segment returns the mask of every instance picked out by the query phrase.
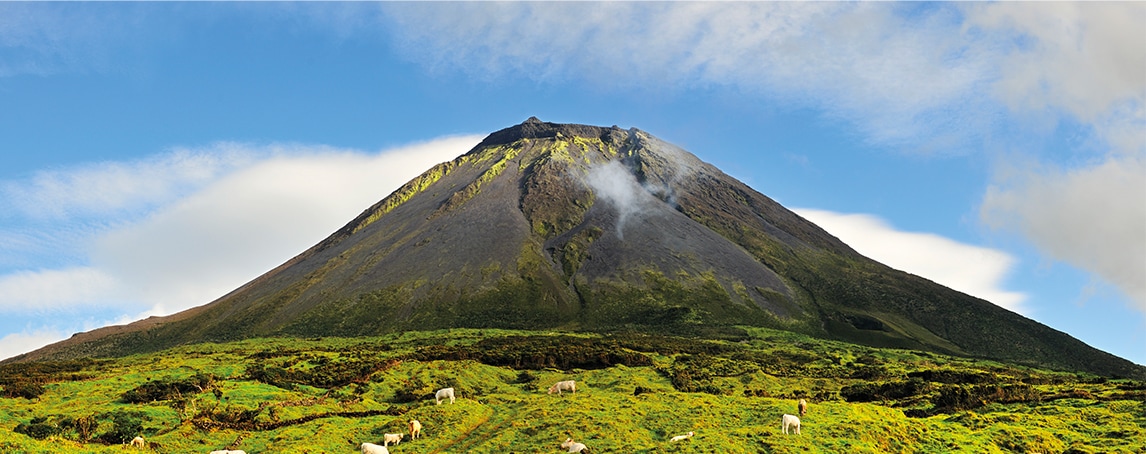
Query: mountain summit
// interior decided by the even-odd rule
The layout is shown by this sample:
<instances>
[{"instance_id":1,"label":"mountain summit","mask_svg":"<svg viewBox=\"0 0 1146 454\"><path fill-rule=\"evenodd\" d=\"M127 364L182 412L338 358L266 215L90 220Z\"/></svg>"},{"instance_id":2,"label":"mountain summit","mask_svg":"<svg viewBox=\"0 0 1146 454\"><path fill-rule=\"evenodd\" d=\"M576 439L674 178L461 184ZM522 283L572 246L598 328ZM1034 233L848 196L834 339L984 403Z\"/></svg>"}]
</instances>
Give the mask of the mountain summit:
<instances>
[{"instance_id":1,"label":"mountain summit","mask_svg":"<svg viewBox=\"0 0 1146 454\"><path fill-rule=\"evenodd\" d=\"M468 153L430 169L374 205L314 247L212 303L177 314L89 332L29 354L22 359L117 355L206 341L222 341L261 336L358 336L405 330L468 327L587 330L639 330L709 335L735 331L734 325L769 326L872 346L909 348L1122 376L1146 376L1142 367L1090 347L1069 336L987 302L869 260L823 230L686 151L636 129L550 123L531 118L521 124L492 133Z\"/></svg>"}]
</instances>

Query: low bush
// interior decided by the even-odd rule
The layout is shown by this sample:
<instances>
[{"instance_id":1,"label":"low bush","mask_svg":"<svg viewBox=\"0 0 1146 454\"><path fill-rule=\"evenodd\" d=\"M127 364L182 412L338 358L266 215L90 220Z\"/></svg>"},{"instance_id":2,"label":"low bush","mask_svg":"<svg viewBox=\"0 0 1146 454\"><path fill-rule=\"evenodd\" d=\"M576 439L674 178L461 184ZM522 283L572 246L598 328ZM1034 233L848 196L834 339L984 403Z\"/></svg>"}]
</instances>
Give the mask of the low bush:
<instances>
[{"instance_id":1,"label":"low bush","mask_svg":"<svg viewBox=\"0 0 1146 454\"><path fill-rule=\"evenodd\" d=\"M216 379L213 375L199 373L194 376L182 379L173 379L149 381L125 392L120 399L123 403L142 403L178 399L182 399L185 395L189 396L212 390Z\"/></svg>"},{"instance_id":2,"label":"low bush","mask_svg":"<svg viewBox=\"0 0 1146 454\"><path fill-rule=\"evenodd\" d=\"M565 370L577 369L602 369L621 364L631 367L652 365L652 361L646 355L620 347L607 339L566 336L508 336L500 338L484 339L472 345L457 346L435 345L420 347L407 358L421 361L444 360L452 361L471 360L493 366L535 370L554 368Z\"/></svg>"},{"instance_id":3,"label":"low bush","mask_svg":"<svg viewBox=\"0 0 1146 454\"><path fill-rule=\"evenodd\" d=\"M62 421L63 417L35 417L30 421L26 423L21 423L16 426L14 432L22 434L38 439L44 439L50 436L60 435L66 428L66 422Z\"/></svg>"},{"instance_id":4,"label":"low bush","mask_svg":"<svg viewBox=\"0 0 1146 454\"><path fill-rule=\"evenodd\" d=\"M927 383L917 377L904 381L897 381L880 384L862 383L845 386L840 389L839 393L842 398L849 402L870 402L890 400L900 400L920 395L926 393L929 388Z\"/></svg>"},{"instance_id":5,"label":"low bush","mask_svg":"<svg viewBox=\"0 0 1146 454\"><path fill-rule=\"evenodd\" d=\"M947 384L978 384L994 382L997 380L990 375L976 371L967 372L944 369L934 369L930 370L914 371L907 374L908 378L918 378L928 382L942 383Z\"/></svg>"},{"instance_id":6,"label":"low bush","mask_svg":"<svg viewBox=\"0 0 1146 454\"><path fill-rule=\"evenodd\" d=\"M45 388L41 385L37 383L26 381L11 381L3 385L3 390L0 395L10 398L17 398L36 399L45 392Z\"/></svg>"},{"instance_id":7,"label":"low bush","mask_svg":"<svg viewBox=\"0 0 1146 454\"><path fill-rule=\"evenodd\" d=\"M100 419L109 420L110 426L107 431L97 436L97 439L105 443L112 444L121 444L129 442L135 437L144 433L143 425L144 419L144 413L137 411L117 411L101 415Z\"/></svg>"}]
</instances>

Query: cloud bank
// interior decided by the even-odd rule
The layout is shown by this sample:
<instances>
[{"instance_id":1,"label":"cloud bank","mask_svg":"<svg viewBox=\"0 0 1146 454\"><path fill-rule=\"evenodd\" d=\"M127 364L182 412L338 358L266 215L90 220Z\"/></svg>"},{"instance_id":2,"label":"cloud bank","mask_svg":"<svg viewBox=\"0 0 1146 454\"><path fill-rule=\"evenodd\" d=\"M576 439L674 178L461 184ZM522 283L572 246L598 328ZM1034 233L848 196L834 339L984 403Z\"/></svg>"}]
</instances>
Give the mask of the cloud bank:
<instances>
[{"instance_id":1,"label":"cloud bank","mask_svg":"<svg viewBox=\"0 0 1146 454\"><path fill-rule=\"evenodd\" d=\"M13 333L0 337L0 359L4 359L34 350L53 343L66 339L68 334L60 330L49 328L36 330L26 330L20 333Z\"/></svg>"},{"instance_id":2,"label":"cloud bank","mask_svg":"<svg viewBox=\"0 0 1146 454\"><path fill-rule=\"evenodd\" d=\"M813 209L793 209L801 216L820 226L863 255L896 269L918 275L948 287L988 301L1015 312L1030 316L1030 309L1024 303L1027 297L1024 293L1004 290L1002 284L1016 260L1002 251L961 243L935 234L899 231L878 217L865 214L845 214Z\"/></svg>"}]
</instances>

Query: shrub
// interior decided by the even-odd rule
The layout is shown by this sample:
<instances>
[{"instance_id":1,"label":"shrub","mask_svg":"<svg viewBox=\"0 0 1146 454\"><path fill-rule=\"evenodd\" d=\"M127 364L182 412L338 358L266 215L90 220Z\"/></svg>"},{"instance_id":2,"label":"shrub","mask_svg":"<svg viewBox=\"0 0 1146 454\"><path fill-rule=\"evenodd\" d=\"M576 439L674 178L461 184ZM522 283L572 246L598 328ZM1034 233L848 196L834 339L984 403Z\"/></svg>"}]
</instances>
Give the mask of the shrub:
<instances>
[{"instance_id":1,"label":"shrub","mask_svg":"<svg viewBox=\"0 0 1146 454\"><path fill-rule=\"evenodd\" d=\"M149 381L125 392L120 399L125 403L141 403L177 399L182 399L184 395L193 395L210 390L214 385L216 379L213 375L200 373L185 379L176 379Z\"/></svg>"},{"instance_id":2,"label":"shrub","mask_svg":"<svg viewBox=\"0 0 1146 454\"><path fill-rule=\"evenodd\" d=\"M899 400L922 394L928 390L928 384L918 378L914 378L904 381L889 382L879 385L867 383L860 383L842 387L838 393L848 402L869 402L887 400Z\"/></svg>"},{"instance_id":3,"label":"shrub","mask_svg":"<svg viewBox=\"0 0 1146 454\"><path fill-rule=\"evenodd\" d=\"M45 392L45 388L41 385L37 383L26 381L11 381L4 384L2 395L5 397L14 398L36 399Z\"/></svg>"},{"instance_id":4,"label":"shrub","mask_svg":"<svg viewBox=\"0 0 1146 454\"><path fill-rule=\"evenodd\" d=\"M59 423L59 417L35 417L27 423L21 423L16 426L14 431L37 439L44 439L48 437L61 434L63 430Z\"/></svg>"},{"instance_id":5,"label":"shrub","mask_svg":"<svg viewBox=\"0 0 1146 454\"><path fill-rule=\"evenodd\" d=\"M111 426L108 430L97 437L99 440L109 444L121 444L126 443L143 433L143 425L144 413L137 411L116 411L102 415L104 419L110 419Z\"/></svg>"},{"instance_id":6,"label":"shrub","mask_svg":"<svg viewBox=\"0 0 1146 454\"><path fill-rule=\"evenodd\" d=\"M979 372L964 372L946 369L935 369L931 370L914 371L907 374L908 378L919 378L925 381L948 384L976 384L987 383L995 381L992 376Z\"/></svg>"},{"instance_id":7,"label":"shrub","mask_svg":"<svg viewBox=\"0 0 1146 454\"><path fill-rule=\"evenodd\" d=\"M528 370L523 370L517 375L516 382L517 384L521 384L532 383L538 380L538 378Z\"/></svg>"},{"instance_id":8,"label":"shrub","mask_svg":"<svg viewBox=\"0 0 1146 454\"><path fill-rule=\"evenodd\" d=\"M368 381L369 377L376 372L390 368L400 363L397 359L383 360L376 357L374 353L355 350L333 358L328 356L306 355L284 360L276 364L261 363L249 366L246 371L247 378L286 389L292 389L295 383L325 389L330 389Z\"/></svg>"},{"instance_id":9,"label":"shrub","mask_svg":"<svg viewBox=\"0 0 1146 454\"><path fill-rule=\"evenodd\" d=\"M537 370L549 368L570 369L601 369L620 364L632 367L652 365L652 361L646 355L625 349L607 339L593 339L569 336L509 336L501 338L484 339L472 345L460 346L430 345L418 348L409 358L420 361L443 360L471 360L494 366Z\"/></svg>"},{"instance_id":10,"label":"shrub","mask_svg":"<svg viewBox=\"0 0 1146 454\"><path fill-rule=\"evenodd\" d=\"M0 392L0 396L11 398L21 397L28 399L36 399L45 392L43 384L62 381L73 381L85 379L89 376L81 373L85 368L102 363L91 359L79 359L81 360L58 361L7 364L0 366L0 385L4 389Z\"/></svg>"}]
</instances>

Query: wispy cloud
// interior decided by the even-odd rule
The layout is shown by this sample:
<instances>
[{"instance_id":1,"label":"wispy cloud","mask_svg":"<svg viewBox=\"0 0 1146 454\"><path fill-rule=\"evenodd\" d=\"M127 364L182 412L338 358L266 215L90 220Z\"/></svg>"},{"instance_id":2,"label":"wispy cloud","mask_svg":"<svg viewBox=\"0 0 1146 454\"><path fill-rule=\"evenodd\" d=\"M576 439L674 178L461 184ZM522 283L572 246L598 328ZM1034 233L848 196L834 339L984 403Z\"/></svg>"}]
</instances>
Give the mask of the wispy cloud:
<instances>
[{"instance_id":1,"label":"wispy cloud","mask_svg":"<svg viewBox=\"0 0 1146 454\"><path fill-rule=\"evenodd\" d=\"M88 267L71 268L54 270L20 271L0 276L0 312L35 312L54 309L93 305L107 305L113 302L116 291L122 289L115 278L100 270Z\"/></svg>"},{"instance_id":2,"label":"wispy cloud","mask_svg":"<svg viewBox=\"0 0 1146 454\"><path fill-rule=\"evenodd\" d=\"M639 216L655 200L642 187L626 166L617 160L611 160L601 164L593 166L585 174L583 183L590 188L597 197L608 202L617 213L616 233L619 238L624 239L624 229L630 217Z\"/></svg>"},{"instance_id":3,"label":"wispy cloud","mask_svg":"<svg viewBox=\"0 0 1146 454\"><path fill-rule=\"evenodd\" d=\"M259 156L248 147L240 144L222 143L200 150L180 149L132 162L107 161L63 170L47 170L38 172L27 180L4 182L0 187L1 201L8 216L21 215L33 218L57 219L108 215L113 212L132 211L169 202L214 180L229 171L248 165Z\"/></svg>"},{"instance_id":4,"label":"wispy cloud","mask_svg":"<svg viewBox=\"0 0 1146 454\"><path fill-rule=\"evenodd\" d=\"M893 268L921 276L948 287L991 302L1015 312L1029 316L1032 309L1024 304L1027 298L1026 294L1003 289L1003 282L1015 264L1015 259L1005 252L959 242L935 234L900 231L878 217L866 214L844 214L821 210L799 208L794 211L831 233L860 253Z\"/></svg>"},{"instance_id":5,"label":"wispy cloud","mask_svg":"<svg viewBox=\"0 0 1146 454\"><path fill-rule=\"evenodd\" d=\"M661 91L717 85L733 87L771 99L818 107L830 116L844 118L861 127L872 141L897 144L950 139L949 130L965 131L986 121L991 106L973 93L986 90L993 75L961 32L957 11L943 7L911 12L888 4L756 2L713 2L651 3L637 2L596 4L566 3L488 4L396 4L383 7L397 26L395 37L405 43L411 57L434 69L459 69L490 80L501 76L529 77L548 83L579 77L602 87Z\"/></svg>"},{"instance_id":6,"label":"wispy cloud","mask_svg":"<svg viewBox=\"0 0 1146 454\"><path fill-rule=\"evenodd\" d=\"M129 43L125 31L137 24L139 17L135 7L122 7L110 8L95 4L78 5L26 2L0 2L0 78L26 74L45 75L69 72L103 71L109 69L111 62L110 50L114 44Z\"/></svg>"}]
</instances>

